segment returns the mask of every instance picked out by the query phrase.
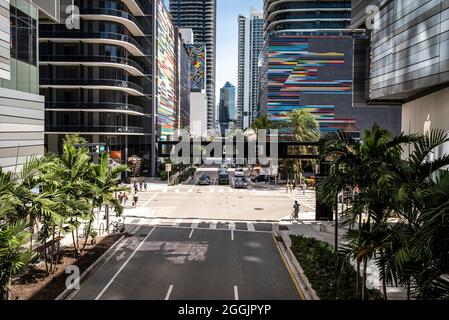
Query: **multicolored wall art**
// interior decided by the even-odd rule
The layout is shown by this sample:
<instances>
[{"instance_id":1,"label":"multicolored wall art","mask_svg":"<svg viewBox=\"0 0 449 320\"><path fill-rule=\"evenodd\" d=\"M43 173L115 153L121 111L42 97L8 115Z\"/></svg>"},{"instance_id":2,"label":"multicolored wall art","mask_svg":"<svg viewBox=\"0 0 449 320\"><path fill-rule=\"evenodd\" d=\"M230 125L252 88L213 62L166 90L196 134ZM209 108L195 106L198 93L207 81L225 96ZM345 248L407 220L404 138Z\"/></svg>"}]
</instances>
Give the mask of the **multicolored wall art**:
<instances>
[{"instance_id":1,"label":"multicolored wall art","mask_svg":"<svg viewBox=\"0 0 449 320\"><path fill-rule=\"evenodd\" d=\"M268 91L267 104L265 108L272 121L287 121L288 113L296 109L304 109L315 115L320 124L322 133L343 129L346 125L356 123L351 116L352 100L352 37L347 37L280 35L278 36L270 36L268 50Z\"/></svg>"},{"instance_id":2,"label":"multicolored wall art","mask_svg":"<svg viewBox=\"0 0 449 320\"><path fill-rule=\"evenodd\" d=\"M176 110L176 98L175 94L176 78L176 73L175 44L174 29L168 12L164 5L162 0L157 0L157 74L156 72L158 100L157 111L157 124L158 138L164 141L174 134Z\"/></svg>"},{"instance_id":3,"label":"multicolored wall art","mask_svg":"<svg viewBox=\"0 0 449 320\"><path fill-rule=\"evenodd\" d=\"M205 76L206 78L206 48L204 44L187 44L186 48L189 54L191 66L191 92L197 92L205 89L206 85Z\"/></svg>"}]
</instances>

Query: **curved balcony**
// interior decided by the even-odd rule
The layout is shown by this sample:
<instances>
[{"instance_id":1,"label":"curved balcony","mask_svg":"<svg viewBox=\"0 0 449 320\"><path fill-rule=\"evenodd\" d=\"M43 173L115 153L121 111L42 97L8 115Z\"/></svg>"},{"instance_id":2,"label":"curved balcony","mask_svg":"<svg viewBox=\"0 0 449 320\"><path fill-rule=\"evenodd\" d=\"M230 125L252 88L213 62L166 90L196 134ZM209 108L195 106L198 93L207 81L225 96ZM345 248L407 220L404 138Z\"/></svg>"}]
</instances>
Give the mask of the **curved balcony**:
<instances>
[{"instance_id":1,"label":"curved balcony","mask_svg":"<svg viewBox=\"0 0 449 320\"><path fill-rule=\"evenodd\" d=\"M111 21L119 23L123 25L135 36L144 36L143 28L135 17L135 16L124 11L106 8L80 8L80 18L84 20L107 21Z\"/></svg>"},{"instance_id":2,"label":"curved balcony","mask_svg":"<svg viewBox=\"0 0 449 320\"><path fill-rule=\"evenodd\" d=\"M128 8L134 16L144 16L145 14L143 10L143 7L139 0L122 0L122 1Z\"/></svg>"},{"instance_id":3,"label":"curved balcony","mask_svg":"<svg viewBox=\"0 0 449 320\"><path fill-rule=\"evenodd\" d=\"M45 110L47 111L64 112L62 111L72 112L81 111L85 112L114 113L120 113L132 115L144 115L143 108L132 104L120 103L111 103L103 102L99 103L71 102L45 102Z\"/></svg>"},{"instance_id":4,"label":"curved balcony","mask_svg":"<svg viewBox=\"0 0 449 320\"><path fill-rule=\"evenodd\" d=\"M134 76L144 76L148 73L142 65L137 62L133 60L121 57L114 56L98 55L89 55L85 56L73 55L42 55L39 60L40 65L50 65L73 66L81 65L88 66L97 66L114 67L122 69L128 72Z\"/></svg>"},{"instance_id":5,"label":"curved balcony","mask_svg":"<svg viewBox=\"0 0 449 320\"><path fill-rule=\"evenodd\" d=\"M81 126L59 125L45 125L45 133L59 134L76 133L81 133L85 135L140 135L144 135L144 129L140 127L118 126Z\"/></svg>"},{"instance_id":6,"label":"curved balcony","mask_svg":"<svg viewBox=\"0 0 449 320\"><path fill-rule=\"evenodd\" d=\"M86 43L96 43L113 44L121 46L128 50L133 56L145 56L144 49L142 45L135 39L126 35L109 32L87 32L66 30L68 31L49 32L41 31L39 39L40 42L47 42L49 41L57 43L77 43L81 42Z\"/></svg>"},{"instance_id":7,"label":"curved balcony","mask_svg":"<svg viewBox=\"0 0 449 320\"><path fill-rule=\"evenodd\" d=\"M109 79L70 79L40 78L40 88L73 89L79 89L77 88L86 89L109 90L117 90L122 91L134 96L144 96L144 92L142 87L132 82L123 80Z\"/></svg>"}]
</instances>

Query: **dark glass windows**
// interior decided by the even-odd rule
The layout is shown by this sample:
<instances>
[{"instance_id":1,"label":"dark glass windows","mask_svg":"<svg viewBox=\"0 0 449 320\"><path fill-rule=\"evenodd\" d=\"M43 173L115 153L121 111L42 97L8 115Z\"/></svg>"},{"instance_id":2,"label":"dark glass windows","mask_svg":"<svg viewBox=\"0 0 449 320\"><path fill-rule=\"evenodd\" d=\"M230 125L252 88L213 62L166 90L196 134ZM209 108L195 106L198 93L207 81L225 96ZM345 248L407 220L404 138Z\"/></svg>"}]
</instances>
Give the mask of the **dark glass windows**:
<instances>
[{"instance_id":1,"label":"dark glass windows","mask_svg":"<svg viewBox=\"0 0 449 320\"><path fill-rule=\"evenodd\" d=\"M11 37L11 56L16 59L32 65L37 66L37 29L36 20L26 14L13 6L10 6L10 15Z\"/></svg>"}]
</instances>

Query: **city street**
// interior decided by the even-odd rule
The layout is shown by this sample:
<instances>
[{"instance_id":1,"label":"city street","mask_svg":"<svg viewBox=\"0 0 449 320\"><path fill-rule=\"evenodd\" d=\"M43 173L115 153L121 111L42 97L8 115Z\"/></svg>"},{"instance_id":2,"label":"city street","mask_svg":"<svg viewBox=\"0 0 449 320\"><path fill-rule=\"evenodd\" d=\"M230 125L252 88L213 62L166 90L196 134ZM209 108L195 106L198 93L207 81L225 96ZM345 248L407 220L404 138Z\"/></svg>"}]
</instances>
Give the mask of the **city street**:
<instances>
[{"instance_id":1,"label":"city street","mask_svg":"<svg viewBox=\"0 0 449 320\"><path fill-rule=\"evenodd\" d=\"M270 232L248 232L229 230L206 230L191 228L158 227L149 225L131 226L133 235L125 240L112 250L102 266L85 282L81 284L81 288L72 299L82 300L87 299L128 299L163 300L174 299L195 300L199 299L208 300L222 299L227 300L252 299L256 300L299 299L299 294L278 252Z\"/></svg>"},{"instance_id":2,"label":"city street","mask_svg":"<svg viewBox=\"0 0 449 320\"><path fill-rule=\"evenodd\" d=\"M248 189L236 189L232 187L234 178L233 169L229 169L230 175L230 185L218 185L217 166L206 166L199 169L193 178L185 184L173 187L151 185L150 191L139 192L138 208L126 208L124 215L127 229L131 236L124 239L100 262L100 267L81 284L81 289L71 299L183 299L192 300L201 299L212 300L219 299L230 300L247 299L262 300L285 299L299 299L300 295L273 238L272 231L275 224L287 230L291 210L295 197L299 197L299 192L288 193L282 188L262 183L249 183ZM315 205L309 200L313 195L309 193L302 197L302 215L311 215ZM197 185L200 177L206 174L210 176L212 185L204 186Z\"/></svg>"}]
</instances>

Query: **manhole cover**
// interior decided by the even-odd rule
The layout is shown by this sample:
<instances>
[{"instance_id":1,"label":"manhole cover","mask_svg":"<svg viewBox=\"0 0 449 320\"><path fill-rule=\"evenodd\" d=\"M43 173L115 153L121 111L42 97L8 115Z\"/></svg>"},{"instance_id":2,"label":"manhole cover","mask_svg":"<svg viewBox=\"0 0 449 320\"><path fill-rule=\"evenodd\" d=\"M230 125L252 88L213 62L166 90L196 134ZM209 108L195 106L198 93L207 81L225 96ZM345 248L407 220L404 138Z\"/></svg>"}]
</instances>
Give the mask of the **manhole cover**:
<instances>
[{"instance_id":1,"label":"manhole cover","mask_svg":"<svg viewBox=\"0 0 449 320\"><path fill-rule=\"evenodd\" d=\"M254 210L258 211L262 211L265 209L261 208L256 208Z\"/></svg>"}]
</instances>

